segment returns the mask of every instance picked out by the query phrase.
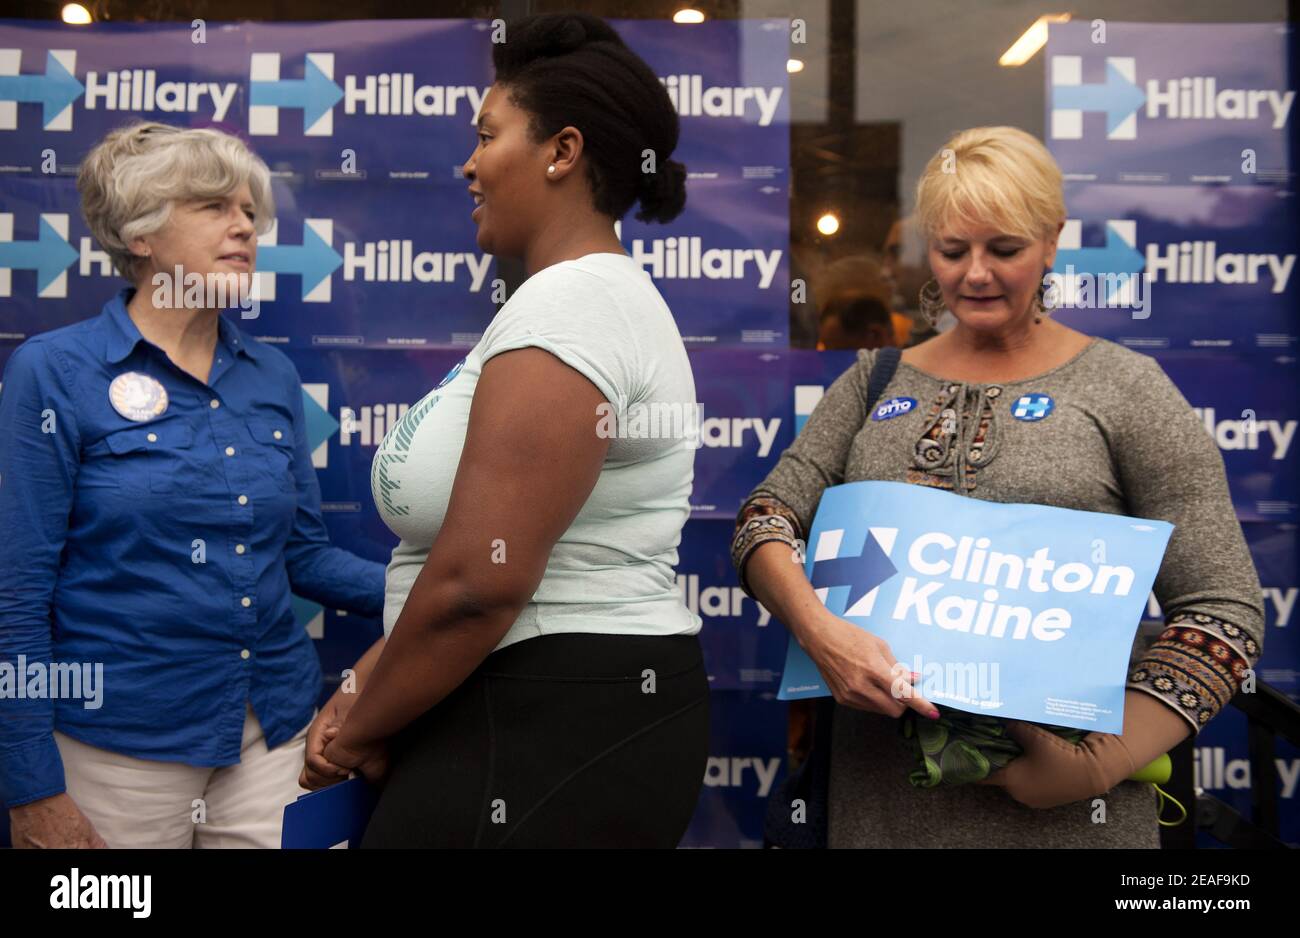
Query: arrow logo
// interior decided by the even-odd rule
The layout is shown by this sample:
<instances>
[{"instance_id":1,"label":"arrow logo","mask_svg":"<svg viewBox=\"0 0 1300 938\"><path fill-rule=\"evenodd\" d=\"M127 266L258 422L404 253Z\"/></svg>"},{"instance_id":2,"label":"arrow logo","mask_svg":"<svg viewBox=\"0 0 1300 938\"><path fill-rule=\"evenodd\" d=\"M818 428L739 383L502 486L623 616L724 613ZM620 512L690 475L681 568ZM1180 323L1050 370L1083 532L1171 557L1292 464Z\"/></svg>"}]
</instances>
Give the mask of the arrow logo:
<instances>
[{"instance_id":1,"label":"arrow logo","mask_svg":"<svg viewBox=\"0 0 1300 938\"><path fill-rule=\"evenodd\" d=\"M279 79L279 53L254 54L250 73L249 102L251 108L297 108L303 111L304 135L327 135L332 133L332 120L322 124L323 119L332 115L332 107L343 98L343 89L332 80L333 54L309 53L304 61L304 79ZM278 132L278 121L269 118L278 111L250 112L250 134L273 134Z\"/></svg>"},{"instance_id":2,"label":"arrow logo","mask_svg":"<svg viewBox=\"0 0 1300 938\"><path fill-rule=\"evenodd\" d=\"M317 639L323 638L323 607L319 604L291 593L291 607L296 625L306 629L310 637Z\"/></svg>"},{"instance_id":3,"label":"arrow logo","mask_svg":"<svg viewBox=\"0 0 1300 938\"><path fill-rule=\"evenodd\" d=\"M37 271L38 296L44 294L74 261L78 260L79 254L50 222L50 217L60 217L66 226L67 215L53 216L41 215L38 238L33 241L0 241L0 269L28 269ZM12 214L0 217L11 231ZM62 291L52 291L52 295L63 296ZM8 289L0 291L0 295L8 295Z\"/></svg>"},{"instance_id":4,"label":"arrow logo","mask_svg":"<svg viewBox=\"0 0 1300 938\"><path fill-rule=\"evenodd\" d=\"M316 297L308 297L318 286L326 283L332 272L342 266L343 258L317 231L315 225L322 225L322 220L306 219L303 225L303 245L261 244L258 249L258 273L287 273L301 275L301 298L305 301L328 301L328 286ZM264 298L274 298L274 289L260 291ZM332 229L332 222L323 222L328 229Z\"/></svg>"},{"instance_id":5,"label":"arrow logo","mask_svg":"<svg viewBox=\"0 0 1300 938\"><path fill-rule=\"evenodd\" d=\"M1081 247L1081 223L1077 220L1068 220L1060 235L1053 273L1063 276L1068 281L1072 275L1089 274L1099 277L1117 274L1132 275L1145 269L1146 258L1135 248L1136 223L1128 220L1106 222L1104 247ZM1108 300L1112 299L1128 281L1128 276L1108 281Z\"/></svg>"},{"instance_id":6,"label":"arrow logo","mask_svg":"<svg viewBox=\"0 0 1300 938\"><path fill-rule=\"evenodd\" d=\"M16 74L0 75L0 107L5 102L41 103L43 107L43 129L48 130L71 130L71 112L61 121L60 117L84 92L84 85L69 71L75 61L75 50L51 50L47 53L45 75L17 74L17 59L13 54L17 50L0 50L0 69L8 58ZM0 119L0 129L16 130L16 115L5 114ZM61 58L67 58L69 66L65 65Z\"/></svg>"},{"instance_id":7,"label":"arrow logo","mask_svg":"<svg viewBox=\"0 0 1300 938\"><path fill-rule=\"evenodd\" d=\"M810 579L815 591L849 584L849 593L845 607L845 615L869 613L869 608L855 610L859 603L880 585L899 572L877 540L875 531L868 532L860 555L855 557L836 557L843 530L822 532L818 542Z\"/></svg>"},{"instance_id":8,"label":"arrow logo","mask_svg":"<svg viewBox=\"0 0 1300 938\"><path fill-rule=\"evenodd\" d=\"M1146 94L1135 82L1135 60L1130 57L1107 57L1105 82L1098 84L1082 84L1082 57L1058 55L1052 59L1052 137L1060 139L1077 139L1082 137L1082 112L1102 112L1106 114L1107 136L1111 139L1132 139L1136 137L1136 111L1146 103Z\"/></svg>"},{"instance_id":9,"label":"arrow logo","mask_svg":"<svg viewBox=\"0 0 1300 938\"><path fill-rule=\"evenodd\" d=\"M303 393L303 400L308 446L314 452L323 443L330 439L339 428L340 424L322 405L304 384ZM312 390L323 386L328 395L328 385L312 385Z\"/></svg>"}]
</instances>

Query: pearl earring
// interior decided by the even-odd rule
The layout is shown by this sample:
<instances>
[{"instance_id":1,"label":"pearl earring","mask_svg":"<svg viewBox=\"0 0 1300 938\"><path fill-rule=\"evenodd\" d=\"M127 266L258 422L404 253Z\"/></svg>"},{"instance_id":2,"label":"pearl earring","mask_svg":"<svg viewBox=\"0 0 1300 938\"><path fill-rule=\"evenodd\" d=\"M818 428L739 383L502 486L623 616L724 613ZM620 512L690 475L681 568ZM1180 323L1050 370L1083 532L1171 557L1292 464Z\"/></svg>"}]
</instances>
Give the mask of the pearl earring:
<instances>
[{"instance_id":1,"label":"pearl earring","mask_svg":"<svg viewBox=\"0 0 1300 938\"><path fill-rule=\"evenodd\" d=\"M556 169L555 165L551 164L547 171L548 175L552 175L555 173Z\"/></svg>"}]
</instances>

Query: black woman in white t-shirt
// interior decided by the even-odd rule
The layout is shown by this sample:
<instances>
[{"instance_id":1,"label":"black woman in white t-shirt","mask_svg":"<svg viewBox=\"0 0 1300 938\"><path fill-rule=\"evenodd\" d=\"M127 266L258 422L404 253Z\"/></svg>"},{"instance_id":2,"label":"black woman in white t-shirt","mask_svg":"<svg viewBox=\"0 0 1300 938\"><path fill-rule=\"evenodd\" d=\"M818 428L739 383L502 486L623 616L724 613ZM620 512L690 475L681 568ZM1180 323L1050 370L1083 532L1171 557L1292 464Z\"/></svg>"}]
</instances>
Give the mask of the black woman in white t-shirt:
<instances>
[{"instance_id":1,"label":"black woman in white t-shirt","mask_svg":"<svg viewBox=\"0 0 1300 938\"><path fill-rule=\"evenodd\" d=\"M497 313L478 345L390 431L376 454L371 483L381 515L401 539L386 573L385 635L355 666L357 693L337 693L311 726L302 784L318 789L356 772L384 786L363 843L364 847L675 846L685 831L701 790L708 746L708 687L698 639L700 619L683 604L672 573L689 505L695 447L690 419L654 433L626 433L628 414L697 414L690 364L672 316L648 275L625 253L614 226L635 204L641 221L670 222L685 205L685 167L669 158L678 143L678 116L656 74L598 17L578 14L537 16L506 25L506 41L492 46L497 77L477 116L478 144L464 166L481 251L522 261L529 277Z\"/></svg>"}]
</instances>

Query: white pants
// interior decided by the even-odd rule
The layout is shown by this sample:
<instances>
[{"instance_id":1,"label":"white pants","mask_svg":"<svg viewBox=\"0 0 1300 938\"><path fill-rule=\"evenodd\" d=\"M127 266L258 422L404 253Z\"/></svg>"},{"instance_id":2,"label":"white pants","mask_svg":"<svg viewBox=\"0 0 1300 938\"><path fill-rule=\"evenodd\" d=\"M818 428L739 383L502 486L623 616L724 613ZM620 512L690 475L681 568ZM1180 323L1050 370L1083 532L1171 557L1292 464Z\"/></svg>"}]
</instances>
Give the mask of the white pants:
<instances>
[{"instance_id":1,"label":"white pants","mask_svg":"<svg viewBox=\"0 0 1300 938\"><path fill-rule=\"evenodd\" d=\"M239 763L219 768L138 759L94 747L55 731L54 736L64 764L67 792L110 848L204 848L235 847L280 849L283 808L307 791L297 784L303 766L308 722L294 738L269 751L261 727L250 705L247 710Z\"/></svg>"}]
</instances>

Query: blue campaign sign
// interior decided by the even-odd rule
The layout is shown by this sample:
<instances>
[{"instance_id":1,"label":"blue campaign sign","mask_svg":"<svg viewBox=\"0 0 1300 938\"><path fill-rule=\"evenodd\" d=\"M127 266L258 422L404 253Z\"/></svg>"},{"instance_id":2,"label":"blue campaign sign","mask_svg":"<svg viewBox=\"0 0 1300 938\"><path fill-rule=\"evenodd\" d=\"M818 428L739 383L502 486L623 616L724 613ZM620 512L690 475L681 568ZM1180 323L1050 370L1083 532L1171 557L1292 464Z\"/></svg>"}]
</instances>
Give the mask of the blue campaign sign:
<instances>
[{"instance_id":1,"label":"blue campaign sign","mask_svg":"<svg viewBox=\"0 0 1300 938\"><path fill-rule=\"evenodd\" d=\"M1292 27L1277 23L1148 24L1082 20L1050 25L1046 59L1047 143L1069 181L1182 185L1208 183L1289 185L1288 136L1295 114L1295 96L1287 72L1288 53L1295 43Z\"/></svg>"},{"instance_id":2,"label":"blue campaign sign","mask_svg":"<svg viewBox=\"0 0 1300 938\"><path fill-rule=\"evenodd\" d=\"M855 361L855 351L818 352L794 349L775 351L753 352L730 349L693 349L690 355L703 416L692 497L692 518L734 518L746 496L773 468L824 394L825 388Z\"/></svg>"},{"instance_id":3,"label":"blue campaign sign","mask_svg":"<svg viewBox=\"0 0 1300 938\"><path fill-rule=\"evenodd\" d=\"M920 693L932 702L970 712L1112 733L1122 729L1124 684L1134 635L1173 526L1167 522L1036 505L990 503L905 483L857 482L828 488L822 496L809 541L806 573L825 605L832 612L884 639L902 666L921 674ZM791 636L780 696L785 699L825 696L830 693L815 666Z\"/></svg>"},{"instance_id":4,"label":"blue campaign sign","mask_svg":"<svg viewBox=\"0 0 1300 938\"><path fill-rule=\"evenodd\" d=\"M1300 556L1296 524L1290 523L1247 522L1242 528L1261 582L1264 629L1262 653L1256 667L1257 677L1300 704L1300 634L1293 626L1297 610L1297 599L1300 594ZM1153 635L1159 635L1164 615L1154 597L1149 597L1147 615L1154 625Z\"/></svg>"},{"instance_id":5,"label":"blue campaign sign","mask_svg":"<svg viewBox=\"0 0 1300 938\"><path fill-rule=\"evenodd\" d=\"M432 183L464 192L459 169L475 146L473 123L491 82L491 25L483 19L241 24L246 43L241 64L241 87L246 87L246 109L240 116L252 144L273 168L288 167L305 181L390 182L405 188L408 200Z\"/></svg>"},{"instance_id":6,"label":"blue campaign sign","mask_svg":"<svg viewBox=\"0 0 1300 938\"><path fill-rule=\"evenodd\" d=\"M1295 629L1297 598L1300 594L1300 541L1295 524L1276 524L1256 523L1243 526L1261 580L1265 625L1265 637L1258 671L1262 680L1300 704L1300 630Z\"/></svg>"},{"instance_id":7,"label":"blue campaign sign","mask_svg":"<svg viewBox=\"0 0 1300 938\"><path fill-rule=\"evenodd\" d=\"M424 346L467 349L476 343L494 314L493 291L497 276L494 258L478 249L468 217L474 203L461 188L429 187L418 190L419 211L376 211L376 206L395 206L412 198L413 190L388 182L374 184L341 182L294 188L276 184L277 197L284 208L272 233L258 242L258 264L262 303L254 330L285 337L293 347L407 348Z\"/></svg>"},{"instance_id":8,"label":"blue campaign sign","mask_svg":"<svg viewBox=\"0 0 1300 938\"><path fill-rule=\"evenodd\" d=\"M1263 784L1252 776L1250 733L1246 714L1230 705L1208 723L1196 737L1193 763L1194 783L1208 795L1224 802L1246 819L1258 821ZM1277 737L1273 754L1276 782L1274 790L1281 840L1293 847L1300 846L1300 751L1284 737ZM1197 848L1221 848L1225 846L1205 829L1197 834ZM1171 807L1165 810L1165 819L1177 819L1177 810Z\"/></svg>"},{"instance_id":9,"label":"blue campaign sign","mask_svg":"<svg viewBox=\"0 0 1300 938\"><path fill-rule=\"evenodd\" d=\"M1190 402L1205 429L1220 448L1237 517L1243 521L1272 521L1295 520L1300 514L1300 444L1295 437L1300 420L1300 379L1293 355L1235 354L1220 351L1211 358L1194 351L1155 351L1153 356ZM1261 370L1267 368L1271 380L1260 380Z\"/></svg>"},{"instance_id":10,"label":"blue campaign sign","mask_svg":"<svg viewBox=\"0 0 1300 938\"><path fill-rule=\"evenodd\" d=\"M741 590L728 549L735 529L732 520L689 520L683 530L676 573L676 585L686 607L702 618L700 638L711 690L753 689L776 693L785 653L786 635L780 623L764 608Z\"/></svg>"},{"instance_id":11,"label":"blue campaign sign","mask_svg":"<svg viewBox=\"0 0 1300 938\"><path fill-rule=\"evenodd\" d=\"M664 20L610 20L628 45L649 64L666 88L678 112L681 124L681 139L674 158L685 164L695 179L765 182L787 194L790 109L787 64L789 57L789 21L784 19L725 20L711 19L703 23L686 25Z\"/></svg>"},{"instance_id":12,"label":"blue campaign sign","mask_svg":"<svg viewBox=\"0 0 1300 938\"><path fill-rule=\"evenodd\" d=\"M1071 184L1066 186L1068 219L1060 235L1053 273L1058 301L1054 316L1072 327L1138 349L1257 350L1295 355L1297 344L1297 238L1292 200L1272 188L1258 187Z\"/></svg>"}]
</instances>

